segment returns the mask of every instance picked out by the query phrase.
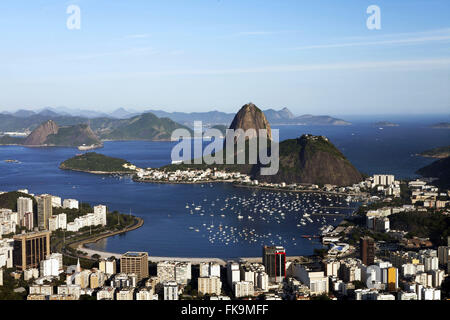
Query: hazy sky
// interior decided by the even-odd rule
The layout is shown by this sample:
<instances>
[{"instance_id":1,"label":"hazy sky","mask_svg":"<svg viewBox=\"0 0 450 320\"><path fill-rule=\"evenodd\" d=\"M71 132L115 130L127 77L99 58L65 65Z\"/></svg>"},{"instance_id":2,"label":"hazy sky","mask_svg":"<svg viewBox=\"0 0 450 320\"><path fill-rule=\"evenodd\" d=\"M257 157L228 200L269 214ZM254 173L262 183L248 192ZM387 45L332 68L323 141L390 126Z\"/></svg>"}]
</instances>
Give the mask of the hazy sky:
<instances>
[{"instance_id":1,"label":"hazy sky","mask_svg":"<svg viewBox=\"0 0 450 320\"><path fill-rule=\"evenodd\" d=\"M232 113L251 100L263 109L289 107L295 114L305 114L449 113L450 107L450 0L317 0L313 1L287 0L132 0L72 0L15 0L0 2L0 110L29 109L60 106L108 111L121 107L138 110L158 108L168 111L204 111L215 109ZM381 9L381 30L369 30L366 25L368 5L378 5ZM66 13L68 5L78 5L81 11L81 30L68 30L66 22L70 15Z\"/></svg>"}]
</instances>

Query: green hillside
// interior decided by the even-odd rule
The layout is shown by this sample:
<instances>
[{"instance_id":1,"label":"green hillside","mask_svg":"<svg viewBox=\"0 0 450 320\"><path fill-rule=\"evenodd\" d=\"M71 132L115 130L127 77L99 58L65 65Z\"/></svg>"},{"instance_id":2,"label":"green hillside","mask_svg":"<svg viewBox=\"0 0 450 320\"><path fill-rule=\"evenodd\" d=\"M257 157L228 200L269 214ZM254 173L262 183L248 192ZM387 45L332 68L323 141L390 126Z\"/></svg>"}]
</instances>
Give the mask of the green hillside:
<instances>
[{"instance_id":1,"label":"green hillside","mask_svg":"<svg viewBox=\"0 0 450 320\"><path fill-rule=\"evenodd\" d=\"M33 204L36 205L37 203L33 196L32 196L28 194L17 192L13 191L15 192L8 192L0 195L0 208L10 209L16 212L17 210L17 202L18 198L23 197L29 198L33 199Z\"/></svg>"},{"instance_id":2,"label":"green hillside","mask_svg":"<svg viewBox=\"0 0 450 320\"><path fill-rule=\"evenodd\" d=\"M181 125L167 118L159 118L151 113L146 113L123 121L120 125L109 132L100 134L103 139L114 140L152 140L167 141L171 139L172 132L177 129L182 128L188 129L190 131L187 127Z\"/></svg>"}]
</instances>

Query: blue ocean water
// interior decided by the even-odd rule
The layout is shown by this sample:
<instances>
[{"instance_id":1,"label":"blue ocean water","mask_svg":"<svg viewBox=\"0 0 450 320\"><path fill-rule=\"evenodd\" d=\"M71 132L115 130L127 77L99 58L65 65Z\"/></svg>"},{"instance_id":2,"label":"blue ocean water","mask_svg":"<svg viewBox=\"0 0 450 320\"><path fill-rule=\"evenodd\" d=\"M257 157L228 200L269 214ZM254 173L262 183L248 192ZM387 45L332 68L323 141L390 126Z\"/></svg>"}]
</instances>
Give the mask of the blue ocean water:
<instances>
[{"instance_id":1,"label":"blue ocean water","mask_svg":"<svg viewBox=\"0 0 450 320\"><path fill-rule=\"evenodd\" d=\"M325 221L314 218L314 222L298 226L302 213L312 211L312 203L327 206L341 200L321 198L296 198L297 196L238 188L225 184L186 185L140 184L125 178L121 179L60 170L58 166L63 161L80 152L76 149L66 148L27 148L15 146L0 147L0 191L8 191L26 188L33 193L50 193L66 198L73 198L93 204L105 204L112 210L118 210L125 213L131 212L143 218L145 223L143 227L127 234L110 238L93 245L96 248L118 253L130 250L144 250L155 256L194 257L221 257L260 256L262 243L268 244L272 243L284 245L289 255L311 254L315 248L321 245L300 236L318 234L318 229ZM415 155L426 149L450 144L450 131L433 129L422 124L409 122L397 127L386 127L382 129L363 123L357 123L351 126L340 127L288 126L273 127L280 130L281 139L294 138L306 133L327 136L349 159L359 170L368 174L379 173L391 173L401 178L414 177L417 169L434 161ZM97 151L110 156L124 158L142 167L157 167L170 163L170 153L174 143L130 141L126 142L106 142L104 148ZM255 203L264 203L274 212L271 216L268 211L255 211ZM326 224L337 224L341 219L326 218ZM6 159L20 160L21 164L5 163ZM351 209L336 209L331 212L349 213ZM283 219L279 211L285 213ZM252 202L256 198L260 200Z\"/></svg>"}]
</instances>

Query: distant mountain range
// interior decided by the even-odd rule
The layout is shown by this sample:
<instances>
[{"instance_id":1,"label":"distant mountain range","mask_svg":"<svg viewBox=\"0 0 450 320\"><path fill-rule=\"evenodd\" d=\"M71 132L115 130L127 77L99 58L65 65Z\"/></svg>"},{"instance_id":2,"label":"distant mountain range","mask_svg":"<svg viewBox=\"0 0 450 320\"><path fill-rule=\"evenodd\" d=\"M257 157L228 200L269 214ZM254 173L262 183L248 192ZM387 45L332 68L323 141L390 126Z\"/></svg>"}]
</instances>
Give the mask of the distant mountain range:
<instances>
[{"instance_id":1,"label":"distant mountain range","mask_svg":"<svg viewBox=\"0 0 450 320\"><path fill-rule=\"evenodd\" d=\"M88 144L88 143L97 144L102 140L144 140L165 141L170 140L172 132L176 129L181 128L191 129L195 121L202 121L205 126L218 127L222 131L231 124L235 118L235 114L216 111L188 113L180 112L169 113L161 110L151 110L144 113L135 112L120 108L109 114L85 110L76 110L65 108L55 109L47 108L36 112L28 110L19 110L15 112L6 112L0 113L0 134L6 132L24 132L31 133L26 140L10 136L0 137L0 144L23 144L32 146L45 145L70 146ZM262 111L265 119L274 125L328 125L332 126L339 125L350 125L346 121L328 116L319 116L305 115L297 117L286 108L277 111L273 109ZM78 133L82 135L83 139L76 139Z\"/></svg>"},{"instance_id":2,"label":"distant mountain range","mask_svg":"<svg viewBox=\"0 0 450 320\"><path fill-rule=\"evenodd\" d=\"M325 115L321 116L308 115L296 116L287 108L284 108L278 111L273 109L268 109L263 111L268 121L273 125L326 125L330 126L343 125L351 125L351 123L340 119ZM149 110L147 111L153 113L159 117L166 117L188 126L192 126L194 121L201 121L207 125L213 125L220 124L228 126L235 117L235 113L226 113L218 111L188 113L180 112L175 112L171 113L160 110Z\"/></svg>"},{"instance_id":3,"label":"distant mountain range","mask_svg":"<svg viewBox=\"0 0 450 320\"><path fill-rule=\"evenodd\" d=\"M217 125L224 125L229 126L234 118L235 114L217 111L185 113L187 112L168 112L161 110L149 110L142 112L120 108L110 113L78 109L62 108L46 108L38 111L24 110L20 110L13 112L0 112L0 131L32 130L44 122L50 120L54 120L60 125L72 125L90 122L94 131L96 126L103 127L106 122L129 119L143 114L152 113L160 118L168 118L186 126L193 127L194 121L202 121L204 125L210 126ZM331 126L350 125L351 123L340 119L325 115L321 116L309 115L295 116L287 107L280 110L268 109L263 111L268 121L273 125L324 125Z\"/></svg>"},{"instance_id":4,"label":"distant mountain range","mask_svg":"<svg viewBox=\"0 0 450 320\"><path fill-rule=\"evenodd\" d=\"M94 146L98 147L102 147L102 142L87 124L79 124L71 126L59 127L53 120L48 120L35 129L25 138L11 137L7 135L0 138L0 145L20 145L32 147L49 147L51 146L64 147Z\"/></svg>"},{"instance_id":5,"label":"distant mountain range","mask_svg":"<svg viewBox=\"0 0 450 320\"><path fill-rule=\"evenodd\" d=\"M167 118L159 118L151 113L146 113L127 119L98 118L92 119L77 117L45 115L41 114L24 118L17 118L12 115L3 115L3 120L7 119L8 130L12 130L21 131L25 129L32 131L25 139L7 135L0 137L0 145L11 145L15 144L29 146L62 146L75 147L84 145L89 146L94 145L98 146L102 144L101 140L137 140L170 141L173 130L181 128L190 129ZM21 127L13 127L16 119L23 119ZM50 119L42 122L35 127L37 121L41 121L51 116L54 120ZM24 123L29 127L22 127ZM31 121L32 117L35 121Z\"/></svg>"}]
</instances>

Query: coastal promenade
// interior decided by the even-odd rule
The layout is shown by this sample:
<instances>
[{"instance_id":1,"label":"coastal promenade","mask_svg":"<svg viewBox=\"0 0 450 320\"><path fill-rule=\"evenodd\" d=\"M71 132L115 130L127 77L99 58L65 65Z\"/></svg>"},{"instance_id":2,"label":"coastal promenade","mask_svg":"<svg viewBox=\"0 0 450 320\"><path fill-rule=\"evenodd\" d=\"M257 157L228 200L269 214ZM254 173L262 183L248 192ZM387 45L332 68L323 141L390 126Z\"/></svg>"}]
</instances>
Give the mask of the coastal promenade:
<instances>
[{"instance_id":1,"label":"coastal promenade","mask_svg":"<svg viewBox=\"0 0 450 320\"><path fill-rule=\"evenodd\" d=\"M222 266L226 266L227 261L231 260L238 261L247 261L251 263L262 263L262 257L247 257L223 259L221 258L199 257L169 257L149 256L149 261L155 263L166 261L170 261L191 262L191 264L196 265L205 262L213 262L217 263ZM113 256L117 259L121 258L123 254L107 252L86 248L81 245L77 249L86 252L90 256L96 254L100 256L100 258L108 258ZM306 258L302 256L290 256L285 258L288 261L295 261L293 260L305 261Z\"/></svg>"},{"instance_id":2,"label":"coastal promenade","mask_svg":"<svg viewBox=\"0 0 450 320\"><path fill-rule=\"evenodd\" d=\"M190 262L193 264L199 264L203 262L213 262L217 263L221 265L226 265L226 261L224 259L216 258L192 258L170 257L165 257L149 256L149 261L154 263L165 261L174 261L174 260L182 262ZM96 254L103 258L108 258L112 256L119 260L122 256L122 254L107 252L96 250L91 249L84 247L81 244L77 249L85 252L90 256Z\"/></svg>"}]
</instances>

